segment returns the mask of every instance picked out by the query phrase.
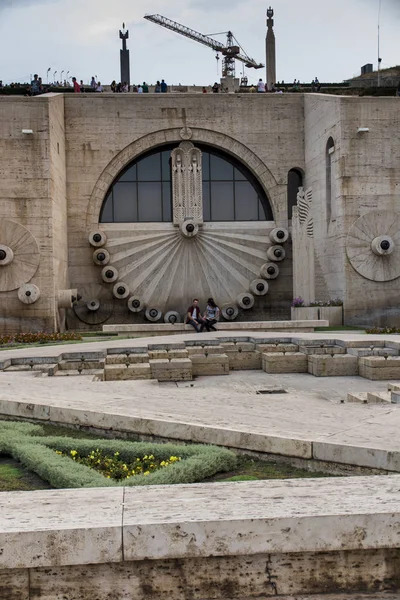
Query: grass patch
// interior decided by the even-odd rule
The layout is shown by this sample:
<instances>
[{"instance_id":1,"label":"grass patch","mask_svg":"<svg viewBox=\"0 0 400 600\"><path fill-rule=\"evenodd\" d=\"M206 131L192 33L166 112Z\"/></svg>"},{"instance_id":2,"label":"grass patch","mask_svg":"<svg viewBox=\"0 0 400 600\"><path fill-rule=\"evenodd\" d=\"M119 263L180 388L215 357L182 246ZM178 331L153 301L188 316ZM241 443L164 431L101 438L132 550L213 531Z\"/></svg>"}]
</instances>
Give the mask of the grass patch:
<instances>
[{"instance_id":1,"label":"grass patch","mask_svg":"<svg viewBox=\"0 0 400 600\"><path fill-rule=\"evenodd\" d=\"M218 474L210 478L210 481L241 481L260 480L306 478L318 478L330 476L322 472L311 472L305 469L301 469L287 464L283 464L271 461L264 461L248 455L241 455L237 457L237 464L234 472Z\"/></svg>"},{"instance_id":2,"label":"grass patch","mask_svg":"<svg viewBox=\"0 0 400 600\"><path fill-rule=\"evenodd\" d=\"M36 475L23 468L21 464L9 457L0 457L0 492L5 491L31 491L41 489L49 489L50 486Z\"/></svg>"}]
</instances>

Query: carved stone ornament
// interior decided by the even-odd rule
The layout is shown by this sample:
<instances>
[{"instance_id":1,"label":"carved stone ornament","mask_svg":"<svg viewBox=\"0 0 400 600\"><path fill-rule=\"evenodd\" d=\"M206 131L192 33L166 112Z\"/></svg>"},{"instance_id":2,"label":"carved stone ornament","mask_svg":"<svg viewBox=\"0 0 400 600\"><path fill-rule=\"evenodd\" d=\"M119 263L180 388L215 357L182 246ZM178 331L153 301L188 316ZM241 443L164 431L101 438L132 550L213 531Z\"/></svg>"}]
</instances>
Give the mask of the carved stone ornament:
<instances>
[{"instance_id":1,"label":"carved stone ornament","mask_svg":"<svg viewBox=\"0 0 400 600\"><path fill-rule=\"evenodd\" d=\"M203 224L203 203L202 180L202 153L190 142L182 142L179 147L173 150L171 154L172 164L173 211L173 223L177 226L181 225L184 221L189 219L198 224Z\"/></svg>"},{"instance_id":2,"label":"carved stone ornament","mask_svg":"<svg viewBox=\"0 0 400 600\"><path fill-rule=\"evenodd\" d=\"M184 140L189 140L192 138L193 134L192 130L189 127L185 126L185 127L181 129L180 134L181 139Z\"/></svg>"},{"instance_id":3,"label":"carved stone ornament","mask_svg":"<svg viewBox=\"0 0 400 600\"><path fill-rule=\"evenodd\" d=\"M25 304L32 304L39 300L40 296L40 290L36 285L32 284L25 284L19 288L18 293L18 297L21 302Z\"/></svg>"},{"instance_id":4,"label":"carved stone ornament","mask_svg":"<svg viewBox=\"0 0 400 600\"><path fill-rule=\"evenodd\" d=\"M2 219L0 223L0 292L14 290L19 288L24 284L30 281L38 269L40 258L38 245L35 239L28 229L16 222L11 220Z\"/></svg>"},{"instance_id":5,"label":"carved stone ornament","mask_svg":"<svg viewBox=\"0 0 400 600\"><path fill-rule=\"evenodd\" d=\"M300 187L297 196L297 202L299 222L301 226L306 226L307 236L312 238L314 234L313 219L311 214L312 196L312 188L309 188L305 191L303 187Z\"/></svg>"},{"instance_id":6,"label":"carved stone ornament","mask_svg":"<svg viewBox=\"0 0 400 600\"><path fill-rule=\"evenodd\" d=\"M400 276L400 214L392 211L372 211L356 220L349 231L346 242L346 250L348 258L353 268L362 276L367 279L378 282L390 281Z\"/></svg>"}]
</instances>

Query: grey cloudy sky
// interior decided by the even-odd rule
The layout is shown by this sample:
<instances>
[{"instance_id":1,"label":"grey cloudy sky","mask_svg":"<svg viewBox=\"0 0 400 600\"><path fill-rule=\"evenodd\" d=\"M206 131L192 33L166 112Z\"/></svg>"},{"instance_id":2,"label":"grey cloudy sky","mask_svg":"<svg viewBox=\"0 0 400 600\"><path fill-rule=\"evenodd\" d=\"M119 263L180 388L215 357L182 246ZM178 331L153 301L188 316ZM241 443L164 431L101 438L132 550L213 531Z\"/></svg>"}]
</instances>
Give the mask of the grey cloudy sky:
<instances>
[{"instance_id":1,"label":"grey cloudy sky","mask_svg":"<svg viewBox=\"0 0 400 600\"><path fill-rule=\"evenodd\" d=\"M168 83L196 84L200 85L212 83L217 79L217 62L212 50L144 20L144 13L159 13L205 34L232 30L246 52L259 62L265 63L265 14L270 2L275 10L275 31L277 43L277 79L309 81L317 75L321 81L341 81L359 73L360 66L368 62L377 63L377 31L379 0L238 0L0 0L0 78L4 81L27 81L31 73L38 72L45 81L47 68L51 66L50 81L57 70L56 80L62 70L87 81L95 74L104 84L119 78L119 30L124 20L130 30L131 80L153 82L163 77ZM400 19L400 0L381 0L381 47L382 67L400 64L400 46L398 42ZM255 81L261 76L265 77L264 71L247 70L250 81ZM242 64L237 62L237 75L242 71Z\"/></svg>"}]
</instances>

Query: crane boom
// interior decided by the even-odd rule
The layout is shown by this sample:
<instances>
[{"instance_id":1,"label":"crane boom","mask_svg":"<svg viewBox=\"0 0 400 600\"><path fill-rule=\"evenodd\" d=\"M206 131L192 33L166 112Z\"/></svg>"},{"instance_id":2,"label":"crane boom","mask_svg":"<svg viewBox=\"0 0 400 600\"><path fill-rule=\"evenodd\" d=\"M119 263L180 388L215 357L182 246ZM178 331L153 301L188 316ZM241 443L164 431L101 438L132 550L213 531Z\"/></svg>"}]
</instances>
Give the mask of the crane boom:
<instances>
[{"instance_id":1,"label":"crane boom","mask_svg":"<svg viewBox=\"0 0 400 600\"><path fill-rule=\"evenodd\" d=\"M240 53L240 47L233 45L233 34L229 31L227 34L227 46L209 36L200 33L188 27L182 25L158 14L151 15L147 14L144 18L159 25L200 43L222 54L225 58L225 75L229 75L234 73L234 58L246 64L246 67L258 69L264 67L264 65L255 61L244 53Z\"/></svg>"}]
</instances>

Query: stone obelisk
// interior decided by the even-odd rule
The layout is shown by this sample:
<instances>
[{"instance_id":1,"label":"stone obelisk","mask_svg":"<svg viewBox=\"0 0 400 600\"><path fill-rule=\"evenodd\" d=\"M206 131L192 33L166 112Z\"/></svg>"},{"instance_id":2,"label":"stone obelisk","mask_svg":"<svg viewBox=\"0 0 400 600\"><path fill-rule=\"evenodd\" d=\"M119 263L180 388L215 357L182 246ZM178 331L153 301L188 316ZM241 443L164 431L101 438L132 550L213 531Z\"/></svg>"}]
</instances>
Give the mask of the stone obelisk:
<instances>
[{"instance_id":1,"label":"stone obelisk","mask_svg":"<svg viewBox=\"0 0 400 600\"><path fill-rule=\"evenodd\" d=\"M127 44L126 42L129 37L129 31L125 29L125 23L123 23L123 29L119 31L119 36L122 41L122 48L120 52L121 77L121 82L122 84L126 83L130 86L130 60L129 51L127 48Z\"/></svg>"},{"instance_id":2,"label":"stone obelisk","mask_svg":"<svg viewBox=\"0 0 400 600\"><path fill-rule=\"evenodd\" d=\"M266 67L267 71L266 80L269 90L271 90L273 85L276 83L276 47L275 36L273 28L274 24L274 19L273 21L274 11L270 6L267 12L267 25L266 48Z\"/></svg>"}]
</instances>

